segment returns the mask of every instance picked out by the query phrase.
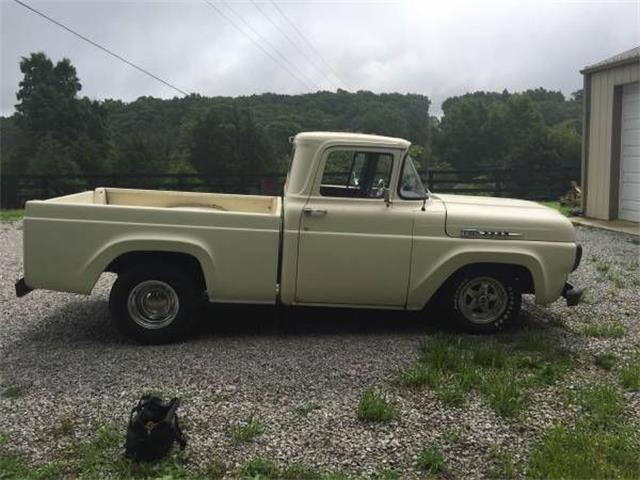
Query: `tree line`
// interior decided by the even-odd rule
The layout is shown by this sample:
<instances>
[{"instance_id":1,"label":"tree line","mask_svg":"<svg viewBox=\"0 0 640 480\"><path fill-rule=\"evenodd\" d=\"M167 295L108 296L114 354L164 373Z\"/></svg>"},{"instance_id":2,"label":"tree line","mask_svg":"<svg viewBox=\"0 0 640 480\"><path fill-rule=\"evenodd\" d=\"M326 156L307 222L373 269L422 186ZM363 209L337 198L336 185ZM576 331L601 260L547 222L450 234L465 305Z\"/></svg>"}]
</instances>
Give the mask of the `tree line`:
<instances>
[{"instance_id":1,"label":"tree line","mask_svg":"<svg viewBox=\"0 0 640 480\"><path fill-rule=\"evenodd\" d=\"M166 100L143 96L132 102L113 100L96 101L79 95L82 87L75 68L67 58L55 63L43 53L33 53L19 62L23 77L18 87L16 110L12 116L0 118L2 174L165 173L199 173L216 176L244 173L286 172L290 147L288 138L301 131L320 130L352 131L404 137L413 143L412 153L422 168L466 169L485 168L512 168L523 172L558 167L580 167L581 91L567 99L562 93L541 88L519 92L477 92L449 98L443 103L441 118L429 114L430 102L428 96L416 94L328 91L299 95L264 94L238 97L206 97L195 94Z\"/></svg>"}]
</instances>

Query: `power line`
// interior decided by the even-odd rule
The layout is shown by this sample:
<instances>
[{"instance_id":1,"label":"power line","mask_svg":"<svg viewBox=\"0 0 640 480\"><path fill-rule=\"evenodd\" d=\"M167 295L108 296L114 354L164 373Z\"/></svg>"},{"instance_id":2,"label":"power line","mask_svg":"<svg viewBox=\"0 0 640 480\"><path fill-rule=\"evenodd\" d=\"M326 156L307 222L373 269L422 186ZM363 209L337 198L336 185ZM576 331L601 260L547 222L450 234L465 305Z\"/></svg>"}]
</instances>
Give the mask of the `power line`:
<instances>
[{"instance_id":1,"label":"power line","mask_svg":"<svg viewBox=\"0 0 640 480\"><path fill-rule=\"evenodd\" d=\"M229 10L235 14L251 32L255 35L274 51L278 56L281 59L295 71L296 71L295 65L287 58L279 52L279 50L275 47L263 36L241 15L232 7L230 3L225 0L221 0L221 3L225 4ZM321 90L320 86L312 79L309 78L300 71L300 77L304 79L312 86L312 89Z\"/></svg>"},{"instance_id":2,"label":"power line","mask_svg":"<svg viewBox=\"0 0 640 480\"><path fill-rule=\"evenodd\" d=\"M268 56L281 67L285 70L308 90L318 89L316 86L308 82L304 77L300 76L291 68L287 59L283 56L239 14L227 3L225 2L228 9L236 15L249 29L255 35L272 49L278 57L275 56L260 43L243 29L228 15L213 2L209 0L204 0L207 4L213 8L237 30L244 36L250 40Z\"/></svg>"},{"instance_id":3,"label":"power line","mask_svg":"<svg viewBox=\"0 0 640 480\"><path fill-rule=\"evenodd\" d=\"M346 87L348 85L340 77L337 73L331 66L324 58L321 54L313 45L294 23L282 10L277 4L274 0L270 0L273 5L278 11L285 20L297 33L308 46L318 57L335 77Z\"/></svg>"},{"instance_id":4,"label":"power line","mask_svg":"<svg viewBox=\"0 0 640 480\"><path fill-rule=\"evenodd\" d=\"M41 12L20 0L13 0L18 4L42 17L60 27L79 38L121 61L125 63L146 75L160 82L183 95L188 96L189 94L183 90L175 86L152 73L137 65L116 53L77 32L58 21Z\"/></svg>"},{"instance_id":5,"label":"power line","mask_svg":"<svg viewBox=\"0 0 640 480\"><path fill-rule=\"evenodd\" d=\"M315 63L295 41L268 15L260 8L256 0L251 0L254 6L264 18L266 18L272 26L278 30L286 39L301 55L301 56L331 84L337 88L337 85L335 83L324 71L317 67Z\"/></svg>"}]
</instances>

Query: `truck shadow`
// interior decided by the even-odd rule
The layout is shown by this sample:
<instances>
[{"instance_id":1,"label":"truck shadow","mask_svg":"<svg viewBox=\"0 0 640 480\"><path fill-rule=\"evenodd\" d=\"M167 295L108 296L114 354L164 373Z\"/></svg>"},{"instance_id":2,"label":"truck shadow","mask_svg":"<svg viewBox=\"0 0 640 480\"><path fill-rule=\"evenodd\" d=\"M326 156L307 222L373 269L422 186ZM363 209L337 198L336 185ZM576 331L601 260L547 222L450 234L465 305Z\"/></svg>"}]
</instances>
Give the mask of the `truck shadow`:
<instances>
[{"instance_id":1,"label":"truck shadow","mask_svg":"<svg viewBox=\"0 0 640 480\"><path fill-rule=\"evenodd\" d=\"M438 333L463 333L446 314L429 308L419 312L343 308L263 306L218 304L206 304L199 308L190 334L185 338L187 342L194 339L273 336L287 336L291 337L349 335L428 335ZM29 328L23 329L20 342L44 341L48 343L93 342L104 345L115 344L133 344L131 340L120 334L110 320L107 301L100 299L69 302ZM521 313L520 324L515 329L552 320L542 318L539 309L524 308Z\"/></svg>"}]
</instances>

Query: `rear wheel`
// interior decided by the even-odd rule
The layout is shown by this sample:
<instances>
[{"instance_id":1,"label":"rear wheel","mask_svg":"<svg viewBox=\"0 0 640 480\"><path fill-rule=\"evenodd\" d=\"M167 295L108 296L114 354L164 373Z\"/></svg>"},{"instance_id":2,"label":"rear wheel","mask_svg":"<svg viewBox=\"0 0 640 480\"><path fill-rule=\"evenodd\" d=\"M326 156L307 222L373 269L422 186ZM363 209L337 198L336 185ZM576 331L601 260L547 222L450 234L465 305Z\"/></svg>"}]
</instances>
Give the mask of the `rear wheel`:
<instances>
[{"instance_id":1,"label":"rear wheel","mask_svg":"<svg viewBox=\"0 0 640 480\"><path fill-rule=\"evenodd\" d=\"M492 333L516 322L518 317L521 305L521 288L517 279L506 270L485 268L469 268L455 275L445 292L445 300L449 310L459 325L468 330L475 333Z\"/></svg>"},{"instance_id":2,"label":"rear wheel","mask_svg":"<svg viewBox=\"0 0 640 480\"><path fill-rule=\"evenodd\" d=\"M196 284L189 276L177 267L151 263L137 265L119 274L111 290L109 302L111 314L115 324L122 332L138 341L145 343L165 343L177 340L185 334L192 323L199 294Z\"/></svg>"}]
</instances>

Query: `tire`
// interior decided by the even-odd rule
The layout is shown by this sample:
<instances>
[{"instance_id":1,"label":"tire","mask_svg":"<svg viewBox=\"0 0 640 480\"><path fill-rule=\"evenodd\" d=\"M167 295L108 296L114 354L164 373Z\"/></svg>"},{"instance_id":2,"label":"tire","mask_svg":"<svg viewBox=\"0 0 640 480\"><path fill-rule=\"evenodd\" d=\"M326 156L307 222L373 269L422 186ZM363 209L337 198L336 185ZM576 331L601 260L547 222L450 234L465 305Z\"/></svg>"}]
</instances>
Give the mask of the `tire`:
<instances>
[{"instance_id":1,"label":"tire","mask_svg":"<svg viewBox=\"0 0 640 480\"><path fill-rule=\"evenodd\" d=\"M168 343L179 340L188 332L194 318L198 301L201 292L196 283L191 277L177 267L167 264L146 263L134 266L120 273L111 290L109 301L109 306L112 318L117 328L126 335L141 343L154 344Z\"/></svg>"},{"instance_id":2,"label":"tire","mask_svg":"<svg viewBox=\"0 0 640 480\"><path fill-rule=\"evenodd\" d=\"M489 268L468 268L456 274L449 283L444 296L445 306L458 325L472 333L488 334L497 332L506 327L516 324L521 306L521 287L516 277L510 274L507 269Z\"/></svg>"}]
</instances>

